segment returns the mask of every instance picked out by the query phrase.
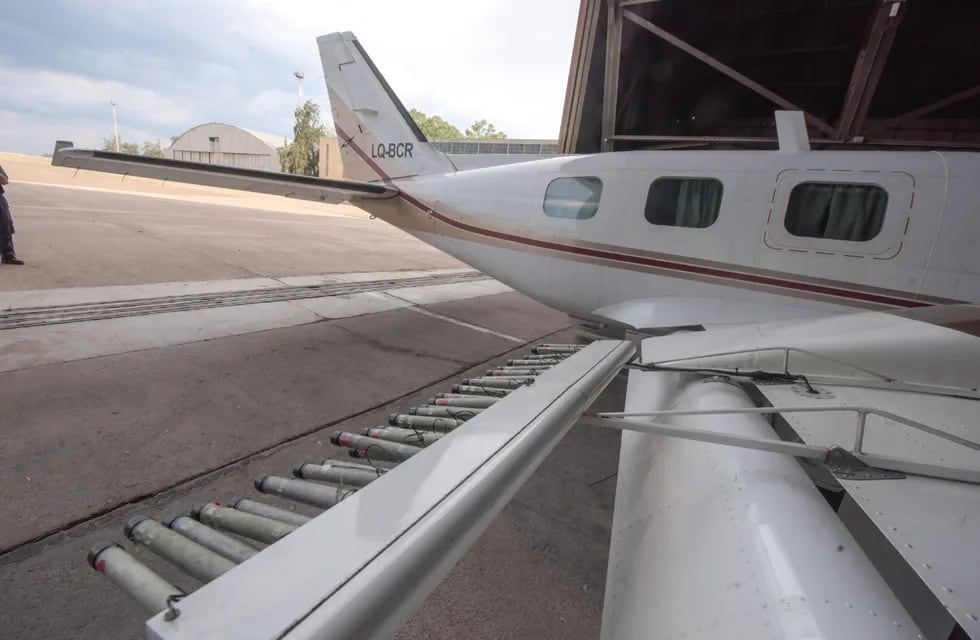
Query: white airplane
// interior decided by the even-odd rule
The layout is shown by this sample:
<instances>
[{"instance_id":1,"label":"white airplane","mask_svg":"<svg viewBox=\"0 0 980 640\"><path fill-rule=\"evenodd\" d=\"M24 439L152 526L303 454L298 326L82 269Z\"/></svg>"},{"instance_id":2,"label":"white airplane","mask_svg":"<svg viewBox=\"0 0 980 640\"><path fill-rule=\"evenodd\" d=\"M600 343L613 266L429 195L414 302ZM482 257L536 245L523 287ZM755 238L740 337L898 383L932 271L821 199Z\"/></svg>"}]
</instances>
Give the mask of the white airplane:
<instances>
[{"instance_id":1,"label":"white airplane","mask_svg":"<svg viewBox=\"0 0 980 640\"><path fill-rule=\"evenodd\" d=\"M586 415L583 421L623 430L601 638L980 638L980 430L976 418L980 404L980 155L970 153L810 151L801 113L778 112L779 151L637 151L568 156L461 172L430 145L352 33L335 33L318 39L347 180L318 179L74 149L57 150L54 164L337 202L346 200L542 302L588 322L628 331L631 340L599 340L572 355L389 473L400 477L372 484L146 622L150 638L390 638L417 608L592 401L624 367L630 368L624 412Z\"/></svg>"}]
</instances>

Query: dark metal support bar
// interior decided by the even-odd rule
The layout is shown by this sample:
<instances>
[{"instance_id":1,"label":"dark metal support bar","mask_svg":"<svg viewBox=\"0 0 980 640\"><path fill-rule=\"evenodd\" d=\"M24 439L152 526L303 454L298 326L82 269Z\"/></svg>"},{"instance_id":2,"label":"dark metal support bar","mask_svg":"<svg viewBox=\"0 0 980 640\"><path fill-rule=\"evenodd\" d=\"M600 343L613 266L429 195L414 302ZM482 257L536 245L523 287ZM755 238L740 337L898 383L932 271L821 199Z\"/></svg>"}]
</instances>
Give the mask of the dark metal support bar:
<instances>
[{"instance_id":1,"label":"dark metal support bar","mask_svg":"<svg viewBox=\"0 0 980 640\"><path fill-rule=\"evenodd\" d=\"M832 138L819 138L810 140L812 145L836 145L884 146L889 147L906 148L947 149L963 149L976 150L980 149L980 141L974 142L886 139L866 138L860 143ZM647 135L614 135L611 140L616 141L649 142L654 143L681 143L702 144L721 143L744 144L778 144L778 139L770 137L705 136Z\"/></svg>"},{"instance_id":2,"label":"dark metal support bar","mask_svg":"<svg viewBox=\"0 0 980 640\"><path fill-rule=\"evenodd\" d=\"M601 151L614 151L614 143L613 136L615 135L621 47L622 43L622 23L624 11L616 0L608 0L607 7L606 56L605 63L603 106L601 132L602 142Z\"/></svg>"},{"instance_id":3,"label":"dark metal support bar","mask_svg":"<svg viewBox=\"0 0 980 640\"><path fill-rule=\"evenodd\" d=\"M785 109L804 112L807 122L829 135L836 135L836 129L814 115L805 112L805 110L754 81L706 53L642 17L632 11L624 10L622 16L688 54L759 94Z\"/></svg>"},{"instance_id":4,"label":"dark metal support bar","mask_svg":"<svg viewBox=\"0 0 980 640\"><path fill-rule=\"evenodd\" d=\"M885 129L896 126L909 120L913 120L927 114L973 97L980 94L980 83L968 89L956 93L940 100L927 104L905 113L883 121L875 126L875 130Z\"/></svg>"},{"instance_id":5,"label":"dark metal support bar","mask_svg":"<svg viewBox=\"0 0 980 640\"><path fill-rule=\"evenodd\" d=\"M565 154L575 153L578 146L589 73L593 57L597 26L604 0L583 0L580 7L574 47L573 49L559 139L559 152Z\"/></svg>"},{"instance_id":6,"label":"dark metal support bar","mask_svg":"<svg viewBox=\"0 0 980 640\"><path fill-rule=\"evenodd\" d=\"M869 29L856 59L842 110L836 137L842 140L848 139L858 135L862 128L895 37L896 32L904 14L901 0L893 0L878 3Z\"/></svg>"}]
</instances>

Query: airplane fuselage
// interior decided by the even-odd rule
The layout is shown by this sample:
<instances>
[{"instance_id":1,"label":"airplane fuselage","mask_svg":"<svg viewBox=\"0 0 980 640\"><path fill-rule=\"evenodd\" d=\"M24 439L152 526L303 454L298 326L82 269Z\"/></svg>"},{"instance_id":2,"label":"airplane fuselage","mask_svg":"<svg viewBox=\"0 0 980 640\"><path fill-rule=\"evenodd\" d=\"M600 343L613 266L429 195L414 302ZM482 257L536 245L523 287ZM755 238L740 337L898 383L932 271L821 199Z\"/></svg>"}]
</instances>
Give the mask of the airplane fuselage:
<instances>
[{"instance_id":1,"label":"airplane fuselage","mask_svg":"<svg viewBox=\"0 0 980 640\"><path fill-rule=\"evenodd\" d=\"M980 157L969 153L696 151L638 152L563 157L448 174L393 180L402 193L395 199L361 201L370 212L547 304L581 316L641 300L692 299L719 303L719 314L744 315L746 306L789 315L854 308L899 308L980 300L980 262L974 250L980 231L977 197ZM790 219L828 215L828 189L841 189L838 218L877 216L861 228L827 229L827 221ZM673 211L673 219L657 212L657 207ZM692 219L683 219L684 208L694 211ZM678 190L694 185L690 193L678 195Z\"/></svg>"}]
</instances>

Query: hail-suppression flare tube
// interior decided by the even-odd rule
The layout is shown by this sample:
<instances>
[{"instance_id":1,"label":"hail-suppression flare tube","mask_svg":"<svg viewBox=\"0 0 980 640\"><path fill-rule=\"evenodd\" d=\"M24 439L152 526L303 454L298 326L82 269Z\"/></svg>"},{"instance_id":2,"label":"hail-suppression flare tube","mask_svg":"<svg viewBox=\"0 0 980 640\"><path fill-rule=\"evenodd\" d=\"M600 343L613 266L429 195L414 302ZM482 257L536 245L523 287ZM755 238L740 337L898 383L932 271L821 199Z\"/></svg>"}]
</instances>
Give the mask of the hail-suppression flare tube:
<instances>
[{"instance_id":1,"label":"hail-suppression flare tube","mask_svg":"<svg viewBox=\"0 0 980 640\"><path fill-rule=\"evenodd\" d=\"M240 511L270 518L278 521L297 526L301 526L312 519L310 517L258 501L242 497L235 497L229 504L229 506Z\"/></svg>"},{"instance_id":2,"label":"hail-suppression flare tube","mask_svg":"<svg viewBox=\"0 0 980 640\"><path fill-rule=\"evenodd\" d=\"M421 447L379 440L371 437L346 432L338 431L332 434L330 439L333 444L340 446L352 448L356 450L366 451L368 459L375 458L399 461L405 460L421 451Z\"/></svg>"},{"instance_id":3,"label":"hail-suppression flare tube","mask_svg":"<svg viewBox=\"0 0 980 640\"><path fill-rule=\"evenodd\" d=\"M535 377L548 370L548 367L535 368L533 367L499 367L501 368L488 369L484 375L492 377L502 376L509 377L513 376L530 377Z\"/></svg>"},{"instance_id":4,"label":"hail-suppression flare tube","mask_svg":"<svg viewBox=\"0 0 980 640\"><path fill-rule=\"evenodd\" d=\"M405 414L390 414L388 418L388 424L395 427L412 428L445 434L457 428L463 424L463 420L446 417L424 416Z\"/></svg>"},{"instance_id":5,"label":"hail-suppression flare tube","mask_svg":"<svg viewBox=\"0 0 980 640\"><path fill-rule=\"evenodd\" d=\"M92 547L88 554L89 564L96 570L104 575L127 595L138 603L150 614L155 614L166 609L171 598L183 596L183 592L131 556L118 545L110 542L103 542Z\"/></svg>"},{"instance_id":6,"label":"hail-suppression flare tube","mask_svg":"<svg viewBox=\"0 0 980 640\"><path fill-rule=\"evenodd\" d=\"M413 416L447 417L463 422L472 418L479 414L484 409L480 408L466 408L430 405L409 408L409 414Z\"/></svg>"},{"instance_id":7,"label":"hail-suppression flare tube","mask_svg":"<svg viewBox=\"0 0 980 640\"><path fill-rule=\"evenodd\" d=\"M137 516L129 520L125 528L125 534L132 541L142 545L193 577L203 582L213 580L234 567L235 563L156 521L143 516Z\"/></svg>"},{"instance_id":8,"label":"hail-suppression flare tube","mask_svg":"<svg viewBox=\"0 0 980 640\"><path fill-rule=\"evenodd\" d=\"M502 397L507 395L513 390L506 388L500 388L485 386L476 386L461 384L457 384L452 387L452 393L463 395L472 395L496 397Z\"/></svg>"},{"instance_id":9,"label":"hail-suppression flare tube","mask_svg":"<svg viewBox=\"0 0 980 640\"><path fill-rule=\"evenodd\" d=\"M227 534L207 526L185 515L177 515L169 517L163 521L164 525L226 558L236 563L243 562L257 553L257 549Z\"/></svg>"},{"instance_id":10,"label":"hail-suppression flare tube","mask_svg":"<svg viewBox=\"0 0 980 640\"><path fill-rule=\"evenodd\" d=\"M296 526L265 517L221 506L215 503L195 506L192 511L192 515L204 523L226 531L268 544L275 542L295 530Z\"/></svg>"},{"instance_id":11,"label":"hail-suppression flare tube","mask_svg":"<svg viewBox=\"0 0 980 640\"><path fill-rule=\"evenodd\" d=\"M392 442L409 444L415 446L427 447L442 438L444 434L427 431L408 429L396 427L375 427L373 428L364 428L360 434L373 438Z\"/></svg>"},{"instance_id":12,"label":"hail-suppression flare tube","mask_svg":"<svg viewBox=\"0 0 980 640\"><path fill-rule=\"evenodd\" d=\"M255 487L258 491L323 509L330 508L351 494L353 490L307 481L302 479L263 474L255 479Z\"/></svg>"},{"instance_id":13,"label":"hail-suppression flare tube","mask_svg":"<svg viewBox=\"0 0 980 640\"><path fill-rule=\"evenodd\" d=\"M465 407L483 409L490 407L497 401L497 398L486 396L469 396L457 394L440 394L444 397L434 397L429 400L429 404L440 406Z\"/></svg>"},{"instance_id":14,"label":"hail-suppression flare tube","mask_svg":"<svg viewBox=\"0 0 980 640\"><path fill-rule=\"evenodd\" d=\"M352 487L362 487L377 479L381 474L378 470L367 465L354 465L338 464L325 459L322 463L302 462L296 465L293 470L293 475L299 478L332 483L336 485Z\"/></svg>"},{"instance_id":15,"label":"hail-suppression flare tube","mask_svg":"<svg viewBox=\"0 0 980 640\"><path fill-rule=\"evenodd\" d=\"M514 389L529 384L533 384L534 377L506 376L485 376L487 377L464 378L460 384L481 387L496 387L508 389Z\"/></svg>"},{"instance_id":16,"label":"hail-suppression flare tube","mask_svg":"<svg viewBox=\"0 0 980 640\"><path fill-rule=\"evenodd\" d=\"M561 360L555 359L540 359L527 357L520 359L513 359L507 360L507 367L528 367L551 366L559 364Z\"/></svg>"}]
</instances>

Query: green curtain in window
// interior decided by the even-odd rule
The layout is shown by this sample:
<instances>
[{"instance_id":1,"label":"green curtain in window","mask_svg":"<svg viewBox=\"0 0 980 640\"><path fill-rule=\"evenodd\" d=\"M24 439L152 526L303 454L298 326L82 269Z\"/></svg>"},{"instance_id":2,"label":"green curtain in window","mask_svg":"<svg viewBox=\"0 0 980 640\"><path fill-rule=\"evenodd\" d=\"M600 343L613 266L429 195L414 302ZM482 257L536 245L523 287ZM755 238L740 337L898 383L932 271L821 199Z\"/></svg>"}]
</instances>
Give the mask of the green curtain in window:
<instances>
[{"instance_id":1,"label":"green curtain in window","mask_svg":"<svg viewBox=\"0 0 980 640\"><path fill-rule=\"evenodd\" d=\"M720 182L712 179L685 179L679 181L679 186L674 226L705 228L714 223L718 215L723 190Z\"/></svg>"},{"instance_id":2,"label":"green curtain in window","mask_svg":"<svg viewBox=\"0 0 980 640\"><path fill-rule=\"evenodd\" d=\"M880 231L887 206L887 193L879 187L872 185L816 183L803 183L793 188L786 216L786 229L794 235L808 237L854 241L866 241L875 237Z\"/></svg>"}]
</instances>

